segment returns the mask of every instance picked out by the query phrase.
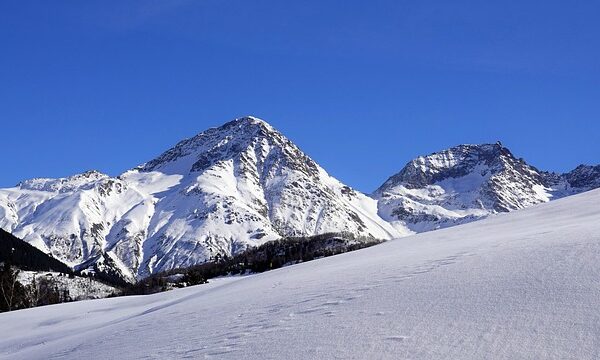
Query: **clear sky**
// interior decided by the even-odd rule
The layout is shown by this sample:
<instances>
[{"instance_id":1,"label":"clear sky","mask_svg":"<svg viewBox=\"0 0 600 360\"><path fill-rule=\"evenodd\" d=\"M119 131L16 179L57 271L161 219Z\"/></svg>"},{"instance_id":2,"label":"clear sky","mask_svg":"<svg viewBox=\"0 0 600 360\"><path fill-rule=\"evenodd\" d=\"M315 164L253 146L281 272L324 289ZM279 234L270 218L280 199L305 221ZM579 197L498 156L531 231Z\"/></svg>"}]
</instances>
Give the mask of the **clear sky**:
<instances>
[{"instance_id":1,"label":"clear sky","mask_svg":"<svg viewBox=\"0 0 600 360\"><path fill-rule=\"evenodd\" d=\"M600 164L600 4L596 1L479 1L325 0L303 1L260 0L34 1L0 1L0 128L2 142L0 188L31 177L59 177L94 169L113 175L151 159L182 139L240 116L255 115L269 121L338 179L367 193L373 190L410 159L457 144L501 141L515 153L541 169L567 171L581 163Z\"/></svg>"}]
</instances>

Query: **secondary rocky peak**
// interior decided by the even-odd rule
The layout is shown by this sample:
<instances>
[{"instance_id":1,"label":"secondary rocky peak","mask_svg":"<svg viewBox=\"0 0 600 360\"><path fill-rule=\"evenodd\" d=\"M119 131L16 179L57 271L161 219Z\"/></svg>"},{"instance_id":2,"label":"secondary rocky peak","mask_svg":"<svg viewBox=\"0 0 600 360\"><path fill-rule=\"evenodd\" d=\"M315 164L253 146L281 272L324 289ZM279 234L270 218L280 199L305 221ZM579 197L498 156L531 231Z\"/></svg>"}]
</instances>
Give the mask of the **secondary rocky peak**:
<instances>
[{"instance_id":1,"label":"secondary rocky peak","mask_svg":"<svg viewBox=\"0 0 600 360\"><path fill-rule=\"evenodd\" d=\"M460 145L425 156L421 156L411 161L398 173L390 178L376 191L374 196L379 199L380 215L385 219L403 224L416 231L424 231L474 220L496 212L503 212L522 208L548 200L551 195L547 191L543 174L523 160L515 157L510 150L499 142L495 144Z\"/></svg>"},{"instance_id":2,"label":"secondary rocky peak","mask_svg":"<svg viewBox=\"0 0 600 360\"><path fill-rule=\"evenodd\" d=\"M379 193L395 186L402 185L408 188L415 189L449 178L458 178L466 175L472 171L477 167L484 167L495 172L500 171L510 165L516 165L522 162L513 156L510 150L498 143L494 144L466 144L460 145L424 156L420 156L410 162L398 173L388 179L376 192Z\"/></svg>"},{"instance_id":3,"label":"secondary rocky peak","mask_svg":"<svg viewBox=\"0 0 600 360\"><path fill-rule=\"evenodd\" d=\"M573 188L585 190L589 190L594 189L600 187L600 165L593 166L587 165L580 165L573 170L563 175L569 185Z\"/></svg>"}]
</instances>

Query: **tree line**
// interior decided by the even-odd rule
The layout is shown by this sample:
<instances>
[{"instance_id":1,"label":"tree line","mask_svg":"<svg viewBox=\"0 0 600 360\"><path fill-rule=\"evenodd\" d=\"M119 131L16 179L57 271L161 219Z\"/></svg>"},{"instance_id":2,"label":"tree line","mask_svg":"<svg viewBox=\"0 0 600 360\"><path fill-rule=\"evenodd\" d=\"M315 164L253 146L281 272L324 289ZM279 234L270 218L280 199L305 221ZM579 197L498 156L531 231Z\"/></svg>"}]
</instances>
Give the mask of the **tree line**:
<instances>
[{"instance_id":1,"label":"tree line","mask_svg":"<svg viewBox=\"0 0 600 360\"><path fill-rule=\"evenodd\" d=\"M358 237L351 233L342 233L329 233L307 237L285 237L278 240L267 242L257 247L253 247L233 256L217 255L205 263L185 268L181 268L154 274L133 284L124 284L123 281L113 282L108 277L101 282L121 289L111 296L151 294L175 288L202 284L215 277L256 273L267 271L285 266L352 251L381 243L381 240L368 237ZM49 271L57 272L62 276L76 277L76 273L66 265L27 243L0 229L0 312L71 301L68 290L61 286L53 276L32 273L32 279L26 279L22 271L40 272ZM95 281L102 280L94 276Z\"/></svg>"},{"instance_id":2,"label":"tree line","mask_svg":"<svg viewBox=\"0 0 600 360\"><path fill-rule=\"evenodd\" d=\"M158 273L144 279L123 289L123 295L134 295L149 294L164 291L174 287L182 287L206 283L209 279L221 276L263 272L289 265L356 250L378 244L383 241L368 237L357 237L350 233L328 233L309 237L288 237L266 243L260 246L248 249L239 254L233 256L221 255L216 256L208 262L190 267Z\"/></svg>"},{"instance_id":3,"label":"tree line","mask_svg":"<svg viewBox=\"0 0 600 360\"><path fill-rule=\"evenodd\" d=\"M23 270L34 271L53 271L68 274L74 273L71 268L65 264L24 241L5 231L0 228L0 263L9 263Z\"/></svg>"}]
</instances>

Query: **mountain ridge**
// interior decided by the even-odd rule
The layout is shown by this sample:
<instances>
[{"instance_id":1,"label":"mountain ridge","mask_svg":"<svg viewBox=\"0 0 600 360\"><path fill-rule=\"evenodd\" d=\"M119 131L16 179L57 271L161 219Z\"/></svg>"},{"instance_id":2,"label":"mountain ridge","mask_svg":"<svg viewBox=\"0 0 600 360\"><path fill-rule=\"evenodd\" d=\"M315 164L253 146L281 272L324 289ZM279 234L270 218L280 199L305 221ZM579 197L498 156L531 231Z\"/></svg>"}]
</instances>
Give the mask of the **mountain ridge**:
<instances>
[{"instance_id":1,"label":"mountain ridge","mask_svg":"<svg viewBox=\"0 0 600 360\"><path fill-rule=\"evenodd\" d=\"M600 166L581 165L569 173L560 174L541 171L515 156L500 143L461 145L414 159L368 196L335 179L286 137L266 122L254 117L242 117L184 139L151 160L134 167L117 176L110 176L94 170L59 179L39 178L22 181L14 188L0 189L0 226L78 270L105 271L131 282L155 272L194 265L210 260L219 255L234 255L249 247L284 237L317 235L322 233L346 231L365 237L388 239L476 220L496 213L519 209L600 186Z\"/></svg>"}]
</instances>

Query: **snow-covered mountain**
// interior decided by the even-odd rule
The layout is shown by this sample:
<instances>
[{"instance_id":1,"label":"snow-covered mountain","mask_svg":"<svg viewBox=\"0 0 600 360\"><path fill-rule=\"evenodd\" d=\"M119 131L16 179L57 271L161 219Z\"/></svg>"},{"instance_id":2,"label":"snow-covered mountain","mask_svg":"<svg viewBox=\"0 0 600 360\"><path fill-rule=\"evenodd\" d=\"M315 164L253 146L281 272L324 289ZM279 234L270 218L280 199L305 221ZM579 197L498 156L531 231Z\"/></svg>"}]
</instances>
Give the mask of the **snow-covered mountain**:
<instances>
[{"instance_id":1,"label":"snow-covered mountain","mask_svg":"<svg viewBox=\"0 0 600 360\"><path fill-rule=\"evenodd\" d=\"M329 232L347 231L360 236L387 239L480 219L490 214L518 209L600 186L600 166L581 166L566 174L542 172L515 157L500 144L463 145L413 160L369 197L343 184L331 176L288 139L264 121L253 117L244 117L205 131L179 143L156 158L115 177L92 171L60 179L41 178L24 181L13 188L0 189L0 227L10 232L77 269L92 269L114 278L132 280L159 271L202 263L217 255L230 255L283 236L314 235Z\"/></svg>"},{"instance_id":2,"label":"snow-covered mountain","mask_svg":"<svg viewBox=\"0 0 600 360\"><path fill-rule=\"evenodd\" d=\"M600 166L591 166L581 165L571 172L564 174L549 173L541 171L514 156L508 149L498 144L462 145L412 160L398 173L388 179L372 196L378 200L379 215L401 229L407 228L419 232L446 227L479 219L494 213L510 211L600 187Z\"/></svg>"},{"instance_id":3,"label":"snow-covered mountain","mask_svg":"<svg viewBox=\"0 0 600 360\"><path fill-rule=\"evenodd\" d=\"M207 284L145 296L132 296L63 304L0 314L0 359L138 359L142 358L249 359L600 359L600 205L600 189L547 203L464 225L393 240L362 250L290 266L256 275L228 277L212 280Z\"/></svg>"},{"instance_id":4,"label":"snow-covered mountain","mask_svg":"<svg viewBox=\"0 0 600 360\"><path fill-rule=\"evenodd\" d=\"M285 236L321 234L327 232L348 231L358 235L385 239L400 236L401 232L379 217L375 200L341 183L332 177L289 140L261 119L245 117L208 130L181 142L158 157L115 178L93 171L62 179L36 179L25 181L12 188L0 190L0 227L10 232L72 266L81 268L92 266L120 277L132 279L158 271L201 263L218 254L232 254L254 245Z\"/></svg>"}]
</instances>

